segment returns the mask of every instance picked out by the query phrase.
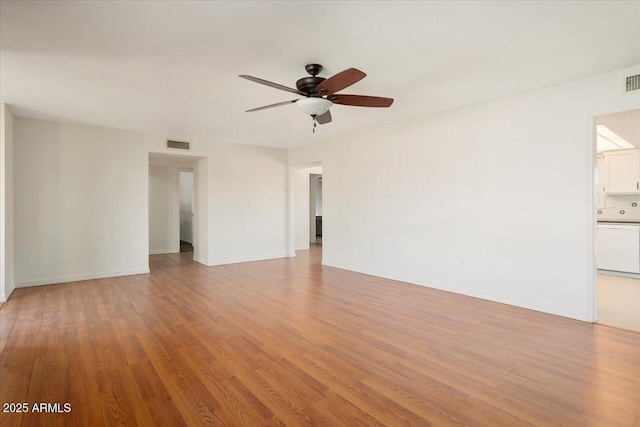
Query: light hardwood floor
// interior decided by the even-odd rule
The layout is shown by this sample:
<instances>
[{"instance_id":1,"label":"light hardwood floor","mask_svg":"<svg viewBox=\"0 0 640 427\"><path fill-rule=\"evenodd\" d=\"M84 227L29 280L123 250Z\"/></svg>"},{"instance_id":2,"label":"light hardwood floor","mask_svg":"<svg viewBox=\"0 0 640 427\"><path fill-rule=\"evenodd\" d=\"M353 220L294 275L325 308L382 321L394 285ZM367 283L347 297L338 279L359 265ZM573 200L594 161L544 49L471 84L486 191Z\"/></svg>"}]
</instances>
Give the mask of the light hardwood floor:
<instances>
[{"instance_id":1,"label":"light hardwood floor","mask_svg":"<svg viewBox=\"0 0 640 427\"><path fill-rule=\"evenodd\" d=\"M321 266L319 248L297 253L299 257L207 268L189 260L191 253L151 256L151 274L16 290L0 311L0 338L5 344L0 360L1 402L70 402L70 414L0 414L3 425L168 425L226 425L230 426L289 425L443 425L640 426L640 334L540 313L445 292Z\"/></svg>"},{"instance_id":2,"label":"light hardwood floor","mask_svg":"<svg viewBox=\"0 0 640 427\"><path fill-rule=\"evenodd\" d=\"M619 277L599 274L597 277L598 283L598 323L625 329L632 331L640 332L640 279L636 279L624 277Z\"/></svg>"}]
</instances>

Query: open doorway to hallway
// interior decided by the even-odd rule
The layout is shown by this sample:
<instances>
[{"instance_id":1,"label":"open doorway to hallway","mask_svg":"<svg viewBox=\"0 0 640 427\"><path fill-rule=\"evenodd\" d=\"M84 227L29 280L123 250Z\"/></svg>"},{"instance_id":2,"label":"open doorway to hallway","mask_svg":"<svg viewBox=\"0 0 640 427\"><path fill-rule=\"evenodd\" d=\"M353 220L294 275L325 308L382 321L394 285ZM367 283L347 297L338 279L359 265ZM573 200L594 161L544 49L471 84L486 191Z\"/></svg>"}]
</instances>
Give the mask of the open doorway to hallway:
<instances>
[{"instance_id":1,"label":"open doorway to hallway","mask_svg":"<svg viewBox=\"0 0 640 427\"><path fill-rule=\"evenodd\" d=\"M292 168L292 233L294 238L292 243L296 252L312 249L317 250L321 250L324 237L322 191L322 168L321 164L315 164L311 165L303 165Z\"/></svg>"},{"instance_id":2,"label":"open doorway to hallway","mask_svg":"<svg viewBox=\"0 0 640 427\"><path fill-rule=\"evenodd\" d=\"M597 268L597 323L640 332L640 109L596 116L597 167L596 171L597 207L596 256Z\"/></svg>"},{"instance_id":3,"label":"open doorway to hallway","mask_svg":"<svg viewBox=\"0 0 640 427\"><path fill-rule=\"evenodd\" d=\"M310 240L310 244L322 245L322 175L319 173L309 173L309 206L310 234L309 232Z\"/></svg>"},{"instance_id":4,"label":"open doorway to hallway","mask_svg":"<svg viewBox=\"0 0 640 427\"><path fill-rule=\"evenodd\" d=\"M179 170L179 194L180 216L179 225L180 229L179 233L180 247L180 252L193 252L193 195L194 173L192 169L190 170Z\"/></svg>"},{"instance_id":5,"label":"open doorway to hallway","mask_svg":"<svg viewBox=\"0 0 640 427\"><path fill-rule=\"evenodd\" d=\"M159 153L149 153L149 255L180 253L187 257L192 258L197 255L198 250L199 232L197 217L198 198L207 193L196 191L199 172L197 164L201 160L207 161L200 157Z\"/></svg>"}]
</instances>

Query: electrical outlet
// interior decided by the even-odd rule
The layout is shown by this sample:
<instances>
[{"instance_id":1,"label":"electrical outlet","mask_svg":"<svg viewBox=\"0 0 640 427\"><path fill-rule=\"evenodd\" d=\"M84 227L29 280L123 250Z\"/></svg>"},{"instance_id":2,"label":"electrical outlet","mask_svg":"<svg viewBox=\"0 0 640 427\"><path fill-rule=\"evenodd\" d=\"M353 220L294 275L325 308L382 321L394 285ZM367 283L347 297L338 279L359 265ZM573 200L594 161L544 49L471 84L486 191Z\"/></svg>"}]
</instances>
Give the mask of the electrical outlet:
<instances>
[{"instance_id":1,"label":"electrical outlet","mask_svg":"<svg viewBox=\"0 0 640 427\"><path fill-rule=\"evenodd\" d=\"M91 251L92 255L99 255L101 252L101 248L99 247L92 247Z\"/></svg>"},{"instance_id":2,"label":"electrical outlet","mask_svg":"<svg viewBox=\"0 0 640 427\"><path fill-rule=\"evenodd\" d=\"M462 266L466 266L466 261L465 257L462 257L461 255L460 260L460 265Z\"/></svg>"}]
</instances>

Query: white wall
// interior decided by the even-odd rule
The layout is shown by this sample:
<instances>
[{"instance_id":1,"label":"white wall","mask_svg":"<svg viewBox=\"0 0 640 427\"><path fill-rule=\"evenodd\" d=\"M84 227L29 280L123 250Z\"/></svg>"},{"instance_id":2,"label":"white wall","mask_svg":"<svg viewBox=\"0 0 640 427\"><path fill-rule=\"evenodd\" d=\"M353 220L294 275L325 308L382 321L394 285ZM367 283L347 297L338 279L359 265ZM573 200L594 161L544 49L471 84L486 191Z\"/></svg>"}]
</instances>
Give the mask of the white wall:
<instances>
[{"instance_id":1,"label":"white wall","mask_svg":"<svg viewBox=\"0 0 640 427\"><path fill-rule=\"evenodd\" d=\"M179 187L180 209L180 240L190 243L193 243L193 202L194 172L182 171L179 174Z\"/></svg>"},{"instance_id":2,"label":"white wall","mask_svg":"<svg viewBox=\"0 0 640 427\"><path fill-rule=\"evenodd\" d=\"M10 296L14 289L14 210L13 169L13 152L14 148L13 137L13 117L9 108L4 102L0 106L0 302L4 302Z\"/></svg>"},{"instance_id":3,"label":"white wall","mask_svg":"<svg viewBox=\"0 0 640 427\"><path fill-rule=\"evenodd\" d=\"M316 187L315 196L315 215L318 216L322 216L322 179L316 179L315 181Z\"/></svg>"},{"instance_id":4,"label":"white wall","mask_svg":"<svg viewBox=\"0 0 640 427\"><path fill-rule=\"evenodd\" d=\"M149 254L175 253L179 252L180 217L178 171L177 167L167 166L149 166Z\"/></svg>"},{"instance_id":5,"label":"white wall","mask_svg":"<svg viewBox=\"0 0 640 427\"><path fill-rule=\"evenodd\" d=\"M148 152L135 133L20 118L14 119L15 160L15 193L21 195L15 199L15 274L17 287L119 275L148 272Z\"/></svg>"},{"instance_id":6,"label":"white wall","mask_svg":"<svg viewBox=\"0 0 640 427\"><path fill-rule=\"evenodd\" d=\"M287 182L287 150L236 144L227 144L217 143L212 148L216 150L209 156L208 173L209 220L208 265L216 265L254 260L276 258L287 256L286 230L288 225L286 200Z\"/></svg>"},{"instance_id":7,"label":"white wall","mask_svg":"<svg viewBox=\"0 0 640 427\"><path fill-rule=\"evenodd\" d=\"M148 271L149 236L148 185L149 176L148 159L149 152L176 153L165 147L167 136L21 118L14 118L15 159L15 193L20 195L15 204L15 279L18 287L115 275L134 274ZM205 158L197 161L195 191L206 198L198 213L197 228L206 234L195 256L197 261L210 265L286 256L286 194L287 154L285 150L216 142L192 141L192 149L188 154ZM93 248L98 248L99 254L93 254Z\"/></svg>"},{"instance_id":8,"label":"white wall","mask_svg":"<svg viewBox=\"0 0 640 427\"><path fill-rule=\"evenodd\" d=\"M623 77L640 72L638 67L622 70L491 102L378 128L332 141L291 150L289 156L291 165L322 161L323 167L323 202L325 206L323 258L324 264L590 321L593 309L595 203L593 173L595 162L593 115L636 108L640 105L640 94L622 94Z\"/></svg>"},{"instance_id":9,"label":"white wall","mask_svg":"<svg viewBox=\"0 0 640 427\"><path fill-rule=\"evenodd\" d=\"M308 186L309 173L307 169L298 169L294 171L294 190L295 194L294 198L295 204L295 250L304 250L309 249L309 202L309 184Z\"/></svg>"},{"instance_id":10,"label":"white wall","mask_svg":"<svg viewBox=\"0 0 640 427\"><path fill-rule=\"evenodd\" d=\"M194 168L194 209L193 230L194 260L206 265L209 263L209 212L208 185L208 159L204 158L197 161Z\"/></svg>"},{"instance_id":11,"label":"white wall","mask_svg":"<svg viewBox=\"0 0 640 427\"><path fill-rule=\"evenodd\" d=\"M304 250L309 249L310 235L310 188L309 186L310 174L315 173L321 173L323 167L319 166L310 167L296 168L292 171L293 176L293 187L295 210L294 217L295 224L294 228L295 238L295 250Z\"/></svg>"}]
</instances>

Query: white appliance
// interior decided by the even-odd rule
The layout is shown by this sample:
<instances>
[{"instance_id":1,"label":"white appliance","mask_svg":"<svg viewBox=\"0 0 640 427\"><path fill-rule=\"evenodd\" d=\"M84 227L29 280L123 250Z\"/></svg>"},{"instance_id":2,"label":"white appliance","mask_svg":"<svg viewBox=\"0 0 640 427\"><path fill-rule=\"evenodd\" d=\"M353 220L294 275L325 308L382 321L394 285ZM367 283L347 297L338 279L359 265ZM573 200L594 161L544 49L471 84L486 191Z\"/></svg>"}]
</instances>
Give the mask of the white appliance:
<instances>
[{"instance_id":1,"label":"white appliance","mask_svg":"<svg viewBox=\"0 0 640 427\"><path fill-rule=\"evenodd\" d=\"M597 227L597 255L598 269L632 273L640 273L640 224L618 224L620 223L604 224L599 223Z\"/></svg>"}]
</instances>

